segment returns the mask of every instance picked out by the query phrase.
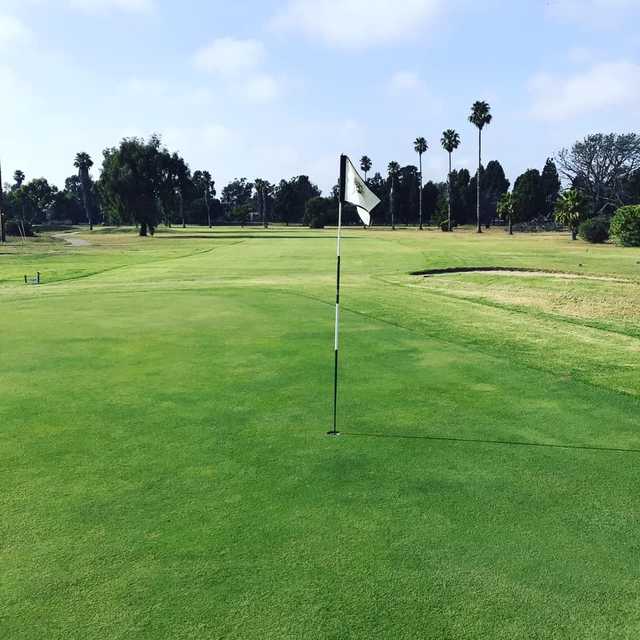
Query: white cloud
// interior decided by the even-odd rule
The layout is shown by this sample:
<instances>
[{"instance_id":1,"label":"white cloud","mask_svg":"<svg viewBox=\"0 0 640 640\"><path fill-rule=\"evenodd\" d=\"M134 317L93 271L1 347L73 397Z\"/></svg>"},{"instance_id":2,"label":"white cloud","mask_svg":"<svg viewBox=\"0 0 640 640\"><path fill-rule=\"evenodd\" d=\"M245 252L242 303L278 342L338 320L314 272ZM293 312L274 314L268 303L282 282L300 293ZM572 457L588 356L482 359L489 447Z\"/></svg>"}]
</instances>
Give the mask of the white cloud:
<instances>
[{"instance_id":1,"label":"white cloud","mask_svg":"<svg viewBox=\"0 0 640 640\"><path fill-rule=\"evenodd\" d=\"M535 117L547 121L562 121L585 114L612 108L637 107L640 97L640 65L624 60L620 61L600 63L585 71L568 77L563 77L545 73L538 74L531 79L529 87L534 99L534 103L530 113Z\"/></svg>"},{"instance_id":2,"label":"white cloud","mask_svg":"<svg viewBox=\"0 0 640 640\"><path fill-rule=\"evenodd\" d=\"M393 93L422 90L424 86L418 74L412 71L402 70L393 74L389 82L389 87Z\"/></svg>"},{"instance_id":3,"label":"white cloud","mask_svg":"<svg viewBox=\"0 0 640 640\"><path fill-rule=\"evenodd\" d=\"M153 0L67 0L68 6L73 9L77 9L89 13L97 13L106 12L112 10L117 10L130 13L149 13L154 7Z\"/></svg>"},{"instance_id":4,"label":"white cloud","mask_svg":"<svg viewBox=\"0 0 640 640\"><path fill-rule=\"evenodd\" d=\"M213 73L231 75L256 68L262 63L266 56L264 45L259 41L252 39L241 40L230 37L226 37L215 40L197 52L194 57L194 63L199 69Z\"/></svg>"},{"instance_id":5,"label":"white cloud","mask_svg":"<svg viewBox=\"0 0 640 640\"><path fill-rule=\"evenodd\" d=\"M30 30L18 19L9 15L0 15L0 48L4 48L28 41L31 36Z\"/></svg>"},{"instance_id":6,"label":"white cloud","mask_svg":"<svg viewBox=\"0 0 640 640\"><path fill-rule=\"evenodd\" d=\"M386 0L289 0L288 6L272 20L272 26L276 29L286 31L301 32L312 38L321 40L328 44L344 47L361 48L402 40L424 31L424 27L435 20L445 4L444 0L397 0L393 2Z\"/></svg>"},{"instance_id":7,"label":"white cloud","mask_svg":"<svg viewBox=\"0 0 640 640\"><path fill-rule=\"evenodd\" d=\"M246 97L252 102L257 103L266 103L274 100L280 95L280 87L278 81L272 76L268 74L260 74L250 78L244 88Z\"/></svg>"},{"instance_id":8,"label":"white cloud","mask_svg":"<svg viewBox=\"0 0 640 640\"><path fill-rule=\"evenodd\" d=\"M222 149L233 143L236 134L229 128L221 124L210 124L205 126L202 133L204 141L206 142L208 146L214 149Z\"/></svg>"},{"instance_id":9,"label":"white cloud","mask_svg":"<svg viewBox=\"0 0 640 640\"><path fill-rule=\"evenodd\" d=\"M547 12L552 18L564 21L574 22L593 27L607 27L619 24L621 20L627 19L631 15L637 15L640 11L638 0L551 0L547 7Z\"/></svg>"},{"instance_id":10,"label":"white cloud","mask_svg":"<svg viewBox=\"0 0 640 640\"><path fill-rule=\"evenodd\" d=\"M585 47L574 47L569 50L568 55L570 62L577 64L587 64L592 62L598 58L598 54L593 50L589 48Z\"/></svg>"}]
</instances>

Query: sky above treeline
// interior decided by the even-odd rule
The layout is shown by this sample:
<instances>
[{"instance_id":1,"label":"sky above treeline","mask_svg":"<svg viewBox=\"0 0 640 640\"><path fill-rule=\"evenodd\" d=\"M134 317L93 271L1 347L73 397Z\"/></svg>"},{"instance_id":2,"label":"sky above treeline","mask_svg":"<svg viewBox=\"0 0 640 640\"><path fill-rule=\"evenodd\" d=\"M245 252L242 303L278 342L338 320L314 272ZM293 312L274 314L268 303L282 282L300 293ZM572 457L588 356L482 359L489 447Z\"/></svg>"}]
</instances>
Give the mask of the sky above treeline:
<instances>
[{"instance_id":1,"label":"sky above treeline","mask_svg":"<svg viewBox=\"0 0 640 640\"><path fill-rule=\"evenodd\" d=\"M326 192L337 179L339 153L371 156L375 169L384 173L389 160L417 164L412 142L417 136L426 136L430 148L424 159L425 179L444 180L447 158L439 143L443 128L457 128L463 140L454 165L472 167L477 160L477 135L467 118L472 102L480 98L491 103L494 119L484 137L484 160L499 159L512 182L525 168L541 168L547 157L589 133L640 130L640 0L390 0L185 0L0 0L0 154L5 182L18 167L30 178L44 176L59 185L74 171L73 158L79 150L92 154L98 175L103 148L116 145L123 136L160 134L168 147L182 153L193 169L208 169L220 188L235 176L273 180L306 173Z\"/></svg>"}]
</instances>

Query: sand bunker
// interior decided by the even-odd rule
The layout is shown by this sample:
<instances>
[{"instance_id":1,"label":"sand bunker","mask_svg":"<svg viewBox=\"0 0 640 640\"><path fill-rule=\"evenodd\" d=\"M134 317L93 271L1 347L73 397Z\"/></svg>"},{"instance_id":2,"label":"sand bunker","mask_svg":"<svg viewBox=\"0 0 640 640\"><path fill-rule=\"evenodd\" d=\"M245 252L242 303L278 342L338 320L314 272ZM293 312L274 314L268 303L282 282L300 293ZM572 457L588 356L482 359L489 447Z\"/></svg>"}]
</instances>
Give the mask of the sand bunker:
<instances>
[{"instance_id":1,"label":"sand bunker","mask_svg":"<svg viewBox=\"0 0 640 640\"><path fill-rule=\"evenodd\" d=\"M413 273L412 275L420 275L426 277L444 276L448 275L481 273L491 275L503 275L519 277L542 277L564 279L575 279L597 281L630 283L634 281L608 276L602 276L545 270L536 270L523 268L501 267L459 267L457 268L444 268L427 270Z\"/></svg>"}]
</instances>

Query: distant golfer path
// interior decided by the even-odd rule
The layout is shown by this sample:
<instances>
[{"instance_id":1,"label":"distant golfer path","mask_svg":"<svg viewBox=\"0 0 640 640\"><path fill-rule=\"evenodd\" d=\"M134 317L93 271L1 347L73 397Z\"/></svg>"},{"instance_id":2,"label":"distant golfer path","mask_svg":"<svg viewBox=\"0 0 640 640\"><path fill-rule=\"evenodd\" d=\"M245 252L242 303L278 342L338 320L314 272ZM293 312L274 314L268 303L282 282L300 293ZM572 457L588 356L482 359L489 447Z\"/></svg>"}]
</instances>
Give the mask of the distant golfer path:
<instances>
[{"instance_id":1,"label":"distant golfer path","mask_svg":"<svg viewBox=\"0 0 640 640\"><path fill-rule=\"evenodd\" d=\"M55 238L63 240L68 244L75 247L85 246L89 246L92 244L87 240L77 237L77 233L58 233L51 236Z\"/></svg>"}]
</instances>

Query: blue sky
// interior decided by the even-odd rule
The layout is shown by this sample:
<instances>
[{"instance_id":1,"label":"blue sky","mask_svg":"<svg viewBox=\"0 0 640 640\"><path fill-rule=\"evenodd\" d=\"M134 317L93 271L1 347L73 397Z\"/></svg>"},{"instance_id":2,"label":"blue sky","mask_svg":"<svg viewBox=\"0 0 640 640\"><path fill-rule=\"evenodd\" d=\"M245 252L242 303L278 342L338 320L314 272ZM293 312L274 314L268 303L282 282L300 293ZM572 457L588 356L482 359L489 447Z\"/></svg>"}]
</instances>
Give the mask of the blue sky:
<instances>
[{"instance_id":1,"label":"blue sky","mask_svg":"<svg viewBox=\"0 0 640 640\"><path fill-rule=\"evenodd\" d=\"M220 188L233 177L276 179L306 173L326 191L336 179L339 152L358 158L366 152L374 161L374 169L383 171L390 160L416 164L411 141L422 134L431 146L425 158L425 179L444 179L447 155L439 147L440 132L447 127L458 129L464 143L454 159L457 166L474 166L477 138L466 117L474 99L490 101L495 119L485 134L485 160L500 159L511 180L528 167L541 168L546 158L586 134L598 131L637 131L640 127L640 0L392 0L238 0L234 3L214 0L0 0L0 150L5 180L19 167L30 177L46 176L59 185L71 172L74 153L86 149L99 166L102 148L115 145L124 136L160 133L168 146L181 152L193 169L210 169Z\"/></svg>"}]
</instances>

